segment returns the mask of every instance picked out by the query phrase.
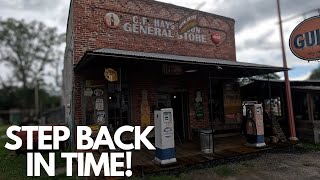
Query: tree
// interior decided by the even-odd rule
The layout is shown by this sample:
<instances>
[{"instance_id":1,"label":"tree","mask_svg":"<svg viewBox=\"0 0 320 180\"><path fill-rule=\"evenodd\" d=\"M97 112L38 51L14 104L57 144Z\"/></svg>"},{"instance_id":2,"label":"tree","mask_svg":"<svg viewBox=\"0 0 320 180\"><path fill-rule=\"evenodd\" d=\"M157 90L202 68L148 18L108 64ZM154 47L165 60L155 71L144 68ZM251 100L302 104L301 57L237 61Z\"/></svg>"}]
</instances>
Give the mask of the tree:
<instances>
[{"instance_id":1,"label":"tree","mask_svg":"<svg viewBox=\"0 0 320 180\"><path fill-rule=\"evenodd\" d=\"M313 70L309 78L309 80L320 80L320 65L317 69Z\"/></svg>"},{"instance_id":2,"label":"tree","mask_svg":"<svg viewBox=\"0 0 320 180\"><path fill-rule=\"evenodd\" d=\"M58 34L56 28L52 28L46 27L42 22L33 21L29 23L22 20L17 20L10 18L6 20L0 20L0 62L1 62L13 69L13 73L12 78L17 82L21 84L23 88L32 87L39 81L43 81L43 77L47 75L45 71L46 66L50 65L62 58L58 50L59 46L64 42L64 34Z\"/></svg>"}]
</instances>

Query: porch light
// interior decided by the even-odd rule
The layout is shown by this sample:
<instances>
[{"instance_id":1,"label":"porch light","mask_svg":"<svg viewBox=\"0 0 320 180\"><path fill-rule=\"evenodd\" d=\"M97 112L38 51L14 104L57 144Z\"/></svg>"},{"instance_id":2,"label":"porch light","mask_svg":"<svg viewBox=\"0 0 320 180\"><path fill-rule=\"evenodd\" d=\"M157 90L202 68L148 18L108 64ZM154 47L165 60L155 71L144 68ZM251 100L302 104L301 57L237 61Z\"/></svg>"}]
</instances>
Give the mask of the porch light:
<instances>
[{"instance_id":1,"label":"porch light","mask_svg":"<svg viewBox=\"0 0 320 180\"><path fill-rule=\"evenodd\" d=\"M109 100L113 99L111 98L113 97L109 96Z\"/></svg>"}]
</instances>

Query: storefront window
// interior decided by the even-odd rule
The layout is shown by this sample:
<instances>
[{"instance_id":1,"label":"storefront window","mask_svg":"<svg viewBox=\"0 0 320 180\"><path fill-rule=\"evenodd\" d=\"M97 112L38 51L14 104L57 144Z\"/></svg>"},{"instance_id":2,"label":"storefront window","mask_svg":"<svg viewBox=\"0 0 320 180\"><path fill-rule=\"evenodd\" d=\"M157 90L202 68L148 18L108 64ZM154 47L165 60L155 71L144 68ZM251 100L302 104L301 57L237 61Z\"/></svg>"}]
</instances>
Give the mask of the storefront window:
<instances>
[{"instance_id":1,"label":"storefront window","mask_svg":"<svg viewBox=\"0 0 320 180\"><path fill-rule=\"evenodd\" d=\"M314 120L316 120L320 121L320 95L318 94L317 94L312 97L313 99L313 106Z\"/></svg>"},{"instance_id":2,"label":"storefront window","mask_svg":"<svg viewBox=\"0 0 320 180\"><path fill-rule=\"evenodd\" d=\"M307 94L304 92L294 92L292 97L295 97L291 99L293 99L293 103L294 115L296 120L309 120L308 108L307 104Z\"/></svg>"}]
</instances>

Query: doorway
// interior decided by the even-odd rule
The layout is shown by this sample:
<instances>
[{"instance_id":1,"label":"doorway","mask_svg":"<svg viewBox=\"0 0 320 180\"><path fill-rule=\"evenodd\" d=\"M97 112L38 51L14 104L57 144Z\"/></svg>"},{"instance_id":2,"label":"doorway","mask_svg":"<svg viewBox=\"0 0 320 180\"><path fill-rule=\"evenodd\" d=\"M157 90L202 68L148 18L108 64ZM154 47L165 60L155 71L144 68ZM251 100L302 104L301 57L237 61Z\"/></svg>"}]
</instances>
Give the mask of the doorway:
<instances>
[{"instance_id":1,"label":"doorway","mask_svg":"<svg viewBox=\"0 0 320 180\"><path fill-rule=\"evenodd\" d=\"M175 93L171 93L170 96L171 103L171 107L173 110L174 126L175 134L177 142L182 142L188 138L188 133L189 133L188 129L189 125L188 116L188 111L187 93L185 92L177 92Z\"/></svg>"}]
</instances>

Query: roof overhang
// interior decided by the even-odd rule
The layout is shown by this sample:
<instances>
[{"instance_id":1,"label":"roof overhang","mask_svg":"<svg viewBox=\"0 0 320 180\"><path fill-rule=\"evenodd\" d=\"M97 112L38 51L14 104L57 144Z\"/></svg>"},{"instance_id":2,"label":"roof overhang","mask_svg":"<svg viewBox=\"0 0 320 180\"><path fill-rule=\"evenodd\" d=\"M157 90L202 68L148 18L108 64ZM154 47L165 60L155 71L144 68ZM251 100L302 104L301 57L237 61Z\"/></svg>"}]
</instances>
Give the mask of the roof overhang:
<instances>
[{"instance_id":1,"label":"roof overhang","mask_svg":"<svg viewBox=\"0 0 320 180\"><path fill-rule=\"evenodd\" d=\"M202 67L215 68L220 67L223 69L227 69L232 71L230 72L239 72L236 77L247 77L251 76L271 73L290 70L286 68L259 64L240 62L228 60L216 59L195 57L164 54L154 53L139 52L135 51L130 51L114 49L109 49L105 48L92 51L87 51L78 64L75 65L74 70L80 72L88 66L95 64L104 65L108 65L112 58L117 59L117 62L125 61L126 63L135 62L160 62L181 64L192 65L198 65ZM111 57L109 58L99 59L100 56L105 57Z\"/></svg>"}]
</instances>

